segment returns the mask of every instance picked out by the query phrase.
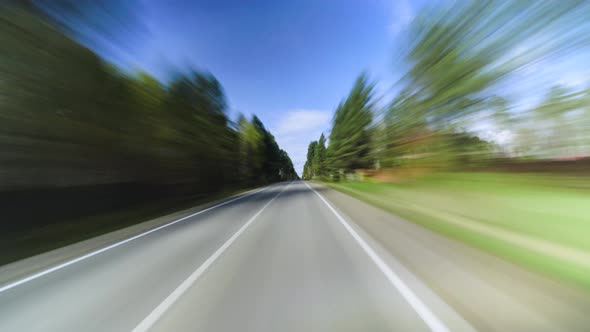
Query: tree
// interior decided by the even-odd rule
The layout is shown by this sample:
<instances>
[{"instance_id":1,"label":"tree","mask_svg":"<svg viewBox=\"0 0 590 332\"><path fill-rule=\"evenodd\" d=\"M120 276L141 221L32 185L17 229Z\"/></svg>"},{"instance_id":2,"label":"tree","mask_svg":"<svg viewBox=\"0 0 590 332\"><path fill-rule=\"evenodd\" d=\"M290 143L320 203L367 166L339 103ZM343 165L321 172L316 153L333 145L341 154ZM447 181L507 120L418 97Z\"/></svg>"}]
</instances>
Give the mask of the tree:
<instances>
[{"instance_id":1,"label":"tree","mask_svg":"<svg viewBox=\"0 0 590 332\"><path fill-rule=\"evenodd\" d=\"M281 163L279 172L280 174L281 180L294 180L298 179L298 177L294 169L292 162L287 153L287 152L281 149L280 152Z\"/></svg>"},{"instance_id":2,"label":"tree","mask_svg":"<svg viewBox=\"0 0 590 332\"><path fill-rule=\"evenodd\" d=\"M498 1L458 2L449 6L442 5L419 14L412 24L408 44L401 57L408 68L398 83L400 93L391 104L384 118L386 122L385 132L389 142L383 147L389 164L422 163L424 155L440 166L454 162L453 151L445 148L453 144L440 144L475 117L489 112L498 122L507 123L511 116L507 109L507 103L494 94L513 72L535 62L568 54L571 50L588 46L590 39L587 34L571 34L566 32L573 29L577 31L588 30L590 25L581 13L588 10L590 5L581 1L573 1L565 3L549 2L512 2L508 4Z\"/></svg>"},{"instance_id":3,"label":"tree","mask_svg":"<svg viewBox=\"0 0 590 332\"><path fill-rule=\"evenodd\" d=\"M212 74L191 70L180 72L166 85L146 73L127 74L104 62L101 58L72 37L66 26L57 23L36 6L40 1L12 0L0 6L0 37L4 48L0 55L0 141L2 172L0 192L6 199L0 206L11 222L3 224L8 229L27 229L68 220L87 220L89 216L135 205L162 201L177 202L226 190L244 188L276 181L298 178L288 154L278 146L273 136L255 116L251 122L241 116L235 124L228 119L226 98L221 84ZM43 8L65 6L65 16L76 16L79 9L84 11L78 19L100 14L92 9L100 7L104 15L112 1L99 5L66 0L44 5ZM96 17L87 27L95 26L100 34L112 32L109 18ZM47 202L25 211L21 208L31 201Z\"/></svg>"},{"instance_id":4,"label":"tree","mask_svg":"<svg viewBox=\"0 0 590 332\"><path fill-rule=\"evenodd\" d=\"M315 176L322 177L326 175L326 167L325 163L326 155L325 137L323 132L320 137L315 146L313 156L313 172Z\"/></svg>"},{"instance_id":5,"label":"tree","mask_svg":"<svg viewBox=\"0 0 590 332\"><path fill-rule=\"evenodd\" d=\"M238 121L239 151L239 172L240 176L246 183L255 184L262 171L263 160L264 156L262 135L260 133L252 123L247 120L241 115Z\"/></svg>"},{"instance_id":6,"label":"tree","mask_svg":"<svg viewBox=\"0 0 590 332\"><path fill-rule=\"evenodd\" d=\"M309 143L307 153L307 157L306 162L304 166L304 173L303 175L304 179L312 179L314 176L313 164L316 147L318 143L317 141L313 141Z\"/></svg>"},{"instance_id":7,"label":"tree","mask_svg":"<svg viewBox=\"0 0 590 332\"><path fill-rule=\"evenodd\" d=\"M538 134L538 140L537 144L539 152L546 157L554 157L563 154L571 154L575 153L575 146L581 143L576 136L576 126L574 119L570 114L574 111L579 110L584 106L583 91L574 91L573 89L560 85L555 85L550 88L541 104L536 107L533 114Z\"/></svg>"},{"instance_id":8,"label":"tree","mask_svg":"<svg viewBox=\"0 0 590 332\"><path fill-rule=\"evenodd\" d=\"M302 177L304 180L308 180L309 179L308 175L309 169L308 171L309 167L308 162L307 160L304 164L303 170L302 173Z\"/></svg>"},{"instance_id":9,"label":"tree","mask_svg":"<svg viewBox=\"0 0 590 332\"><path fill-rule=\"evenodd\" d=\"M373 116L373 96L374 84L368 82L367 77L363 74L357 78L353 88L346 99L337 107L333 120L333 125L330 137L330 143L327 149L327 159L329 167L334 170L340 169L347 172L357 168L364 168L371 167L370 152L370 135L369 128L372 122Z\"/></svg>"},{"instance_id":10,"label":"tree","mask_svg":"<svg viewBox=\"0 0 590 332\"><path fill-rule=\"evenodd\" d=\"M242 174L249 185L280 180L282 173L289 174L286 155L282 154L272 135L256 117L252 125L240 120L237 128L233 128L226 114L227 104L222 86L213 75L192 70L177 74L167 86L145 73L128 75L105 63L97 55L62 32L35 6L35 2L15 1L14 5L0 6L0 32L6 51L0 55L0 72L5 73L0 83L0 116L2 123L0 144L5 152L1 160L11 182L2 185L20 187L49 185L61 187L115 183L148 183L161 186L192 183L192 190L206 192L219 189L221 183L240 185ZM22 148L29 152L23 157L17 157ZM83 15L94 15L91 9Z\"/></svg>"}]
</instances>

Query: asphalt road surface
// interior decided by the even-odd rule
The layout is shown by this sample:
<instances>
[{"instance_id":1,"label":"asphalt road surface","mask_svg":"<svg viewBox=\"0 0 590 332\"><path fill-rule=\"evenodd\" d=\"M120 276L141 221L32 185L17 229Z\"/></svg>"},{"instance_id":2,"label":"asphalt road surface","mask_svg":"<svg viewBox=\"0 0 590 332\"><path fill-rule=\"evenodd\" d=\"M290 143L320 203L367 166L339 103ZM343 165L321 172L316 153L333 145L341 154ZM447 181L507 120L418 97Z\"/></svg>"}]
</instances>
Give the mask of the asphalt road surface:
<instances>
[{"instance_id":1,"label":"asphalt road surface","mask_svg":"<svg viewBox=\"0 0 590 332\"><path fill-rule=\"evenodd\" d=\"M357 202L344 205L334 203L338 198L331 199L326 188L296 181L277 184L223 203L75 259L0 285L0 331L257 331L452 331L501 330L505 327L471 315L475 325L466 320L460 297L439 296L436 291L449 292L444 286L423 283L429 276L418 276L411 271L421 271L419 267L410 268L372 235L358 223L364 208L370 220L378 220L368 208L356 207L354 220L345 210ZM532 313L519 323L544 326L544 321L535 321ZM578 316L568 316L563 319L579 319L580 327L586 326ZM480 296L494 295L483 289ZM489 307L504 304L499 299ZM469 262L460 271L466 274ZM433 246L442 240L432 238ZM494 310L489 309L495 323ZM466 294L458 287L457 294ZM452 249L461 252L469 249ZM419 248L414 255L421 255ZM385 229L377 233L387 234Z\"/></svg>"}]
</instances>

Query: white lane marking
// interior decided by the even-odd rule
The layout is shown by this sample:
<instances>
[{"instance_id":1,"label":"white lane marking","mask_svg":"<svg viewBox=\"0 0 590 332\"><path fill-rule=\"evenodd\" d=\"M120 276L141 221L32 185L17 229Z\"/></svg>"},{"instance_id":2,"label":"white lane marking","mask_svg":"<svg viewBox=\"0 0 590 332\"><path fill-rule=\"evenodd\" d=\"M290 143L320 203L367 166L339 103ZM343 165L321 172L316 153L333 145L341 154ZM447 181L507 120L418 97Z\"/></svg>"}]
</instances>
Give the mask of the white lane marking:
<instances>
[{"instance_id":1,"label":"white lane marking","mask_svg":"<svg viewBox=\"0 0 590 332\"><path fill-rule=\"evenodd\" d=\"M186 279L162 302L145 318L131 331L133 332L144 332L149 330L164 314L199 278L230 246L265 209L292 183L290 183L268 202L253 216L215 252Z\"/></svg>"},{"instance_id":2,"label":"white lane marking","mask_svg":"<svg viewBox=\"0 0 590 332\"><path fill-rule=\"evenodd\" d=\"M114 248L152 233L175 224L182 221L208 211L260 192L269 188L271 186L268 186L255 191L232 199L181 218L155 228L119 242L113 244L98 250L89 253L74 259L65 262L50 268L0 287L0 293L18 286L66 267Z\"/></svg>"},{"instance_id":3,"label":"white lane marking","mask_svg":"<svg viewBox=\"0 0 590 332\"><path fill-rule=\"evenodd\" d=\"M401 279L378 255L360 236L336 210L329 204L327 200L306 182L305 183L326 205L346 229L359 244L365 252L378 267L391 283L401 294L410 305L428 326L433 332L448 332L450 331L444 324L417 296Z\"/></svg>"}]
</instances>

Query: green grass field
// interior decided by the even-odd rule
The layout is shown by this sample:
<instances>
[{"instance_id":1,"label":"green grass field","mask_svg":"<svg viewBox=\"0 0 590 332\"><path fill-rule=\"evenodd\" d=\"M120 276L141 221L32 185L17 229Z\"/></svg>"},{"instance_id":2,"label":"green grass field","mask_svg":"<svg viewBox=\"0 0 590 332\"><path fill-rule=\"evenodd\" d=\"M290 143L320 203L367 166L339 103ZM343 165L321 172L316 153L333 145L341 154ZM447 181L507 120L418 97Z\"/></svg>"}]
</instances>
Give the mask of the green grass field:
<instances>
[{"instance_id":1,"label":"green grass field","mask_svg":"<svg viewBox=\"0 0 590 332\"><path fill-rule=\"evenodd\" d=\"M430 229L507 259L518 264L567 281L590 288L590 178L552 175L533 175L493 173L454 173L433 175L416 180L393 184L389 183L357 182L327 183L327 185L356 197Z\"/></svg>"}]
</instances>

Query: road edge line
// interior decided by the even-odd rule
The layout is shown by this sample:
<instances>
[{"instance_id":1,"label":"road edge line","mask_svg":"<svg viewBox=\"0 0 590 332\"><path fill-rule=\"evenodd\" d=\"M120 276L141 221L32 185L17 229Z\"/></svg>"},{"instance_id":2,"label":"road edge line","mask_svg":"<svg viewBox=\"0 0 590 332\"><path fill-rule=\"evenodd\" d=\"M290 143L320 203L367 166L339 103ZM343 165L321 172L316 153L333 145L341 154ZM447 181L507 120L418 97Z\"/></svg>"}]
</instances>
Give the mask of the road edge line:
<instances>
[{"instance_id":1,"label":"road edge line","mask_svg":"<svg viewBox=\"0 0 590 332\"><path fill-rule=\"evenodd\" d=\"M33 274L24 278L8 283L0 287L0 293L11 289L23 284L59 270L76 263L97 255L142 237L190 218L203 213L238 200L261 192L271 187L272 186L267 186L260 189L234 198L205 209L180 218L173 221L149 230L110 245L65 262Z\"/></svg>"},{"instance_id":2,"label":"road edge line","mask_svg":"<svg viewBox=\"0 0 590 332\"><path fill-rule=\"evenodd\" d=\"M360 246L386 277L390 283L394 286L420 317L433 332L450 332L449 328L434 314L402 280L385 262L368 244L331 205L326 199L306 182L304 182L308 188L318 196L337 218L339 221L357 242Z\"/></svg>"},{"instance_id":3,"label":"road edge line","mask_svg":"<svg viewBox=\"0 0 590 332\"><path fill-rule=\"evenodd\" d=\"M203 263L186 279L171 293L134 328L131 332L144 332L149 330L165 313L200 277L231 245L278 196L283 193L286 188L290 186L292 182L291 182L270 200L254 215L235 233Z\"/></svg>"}]
</instances>

